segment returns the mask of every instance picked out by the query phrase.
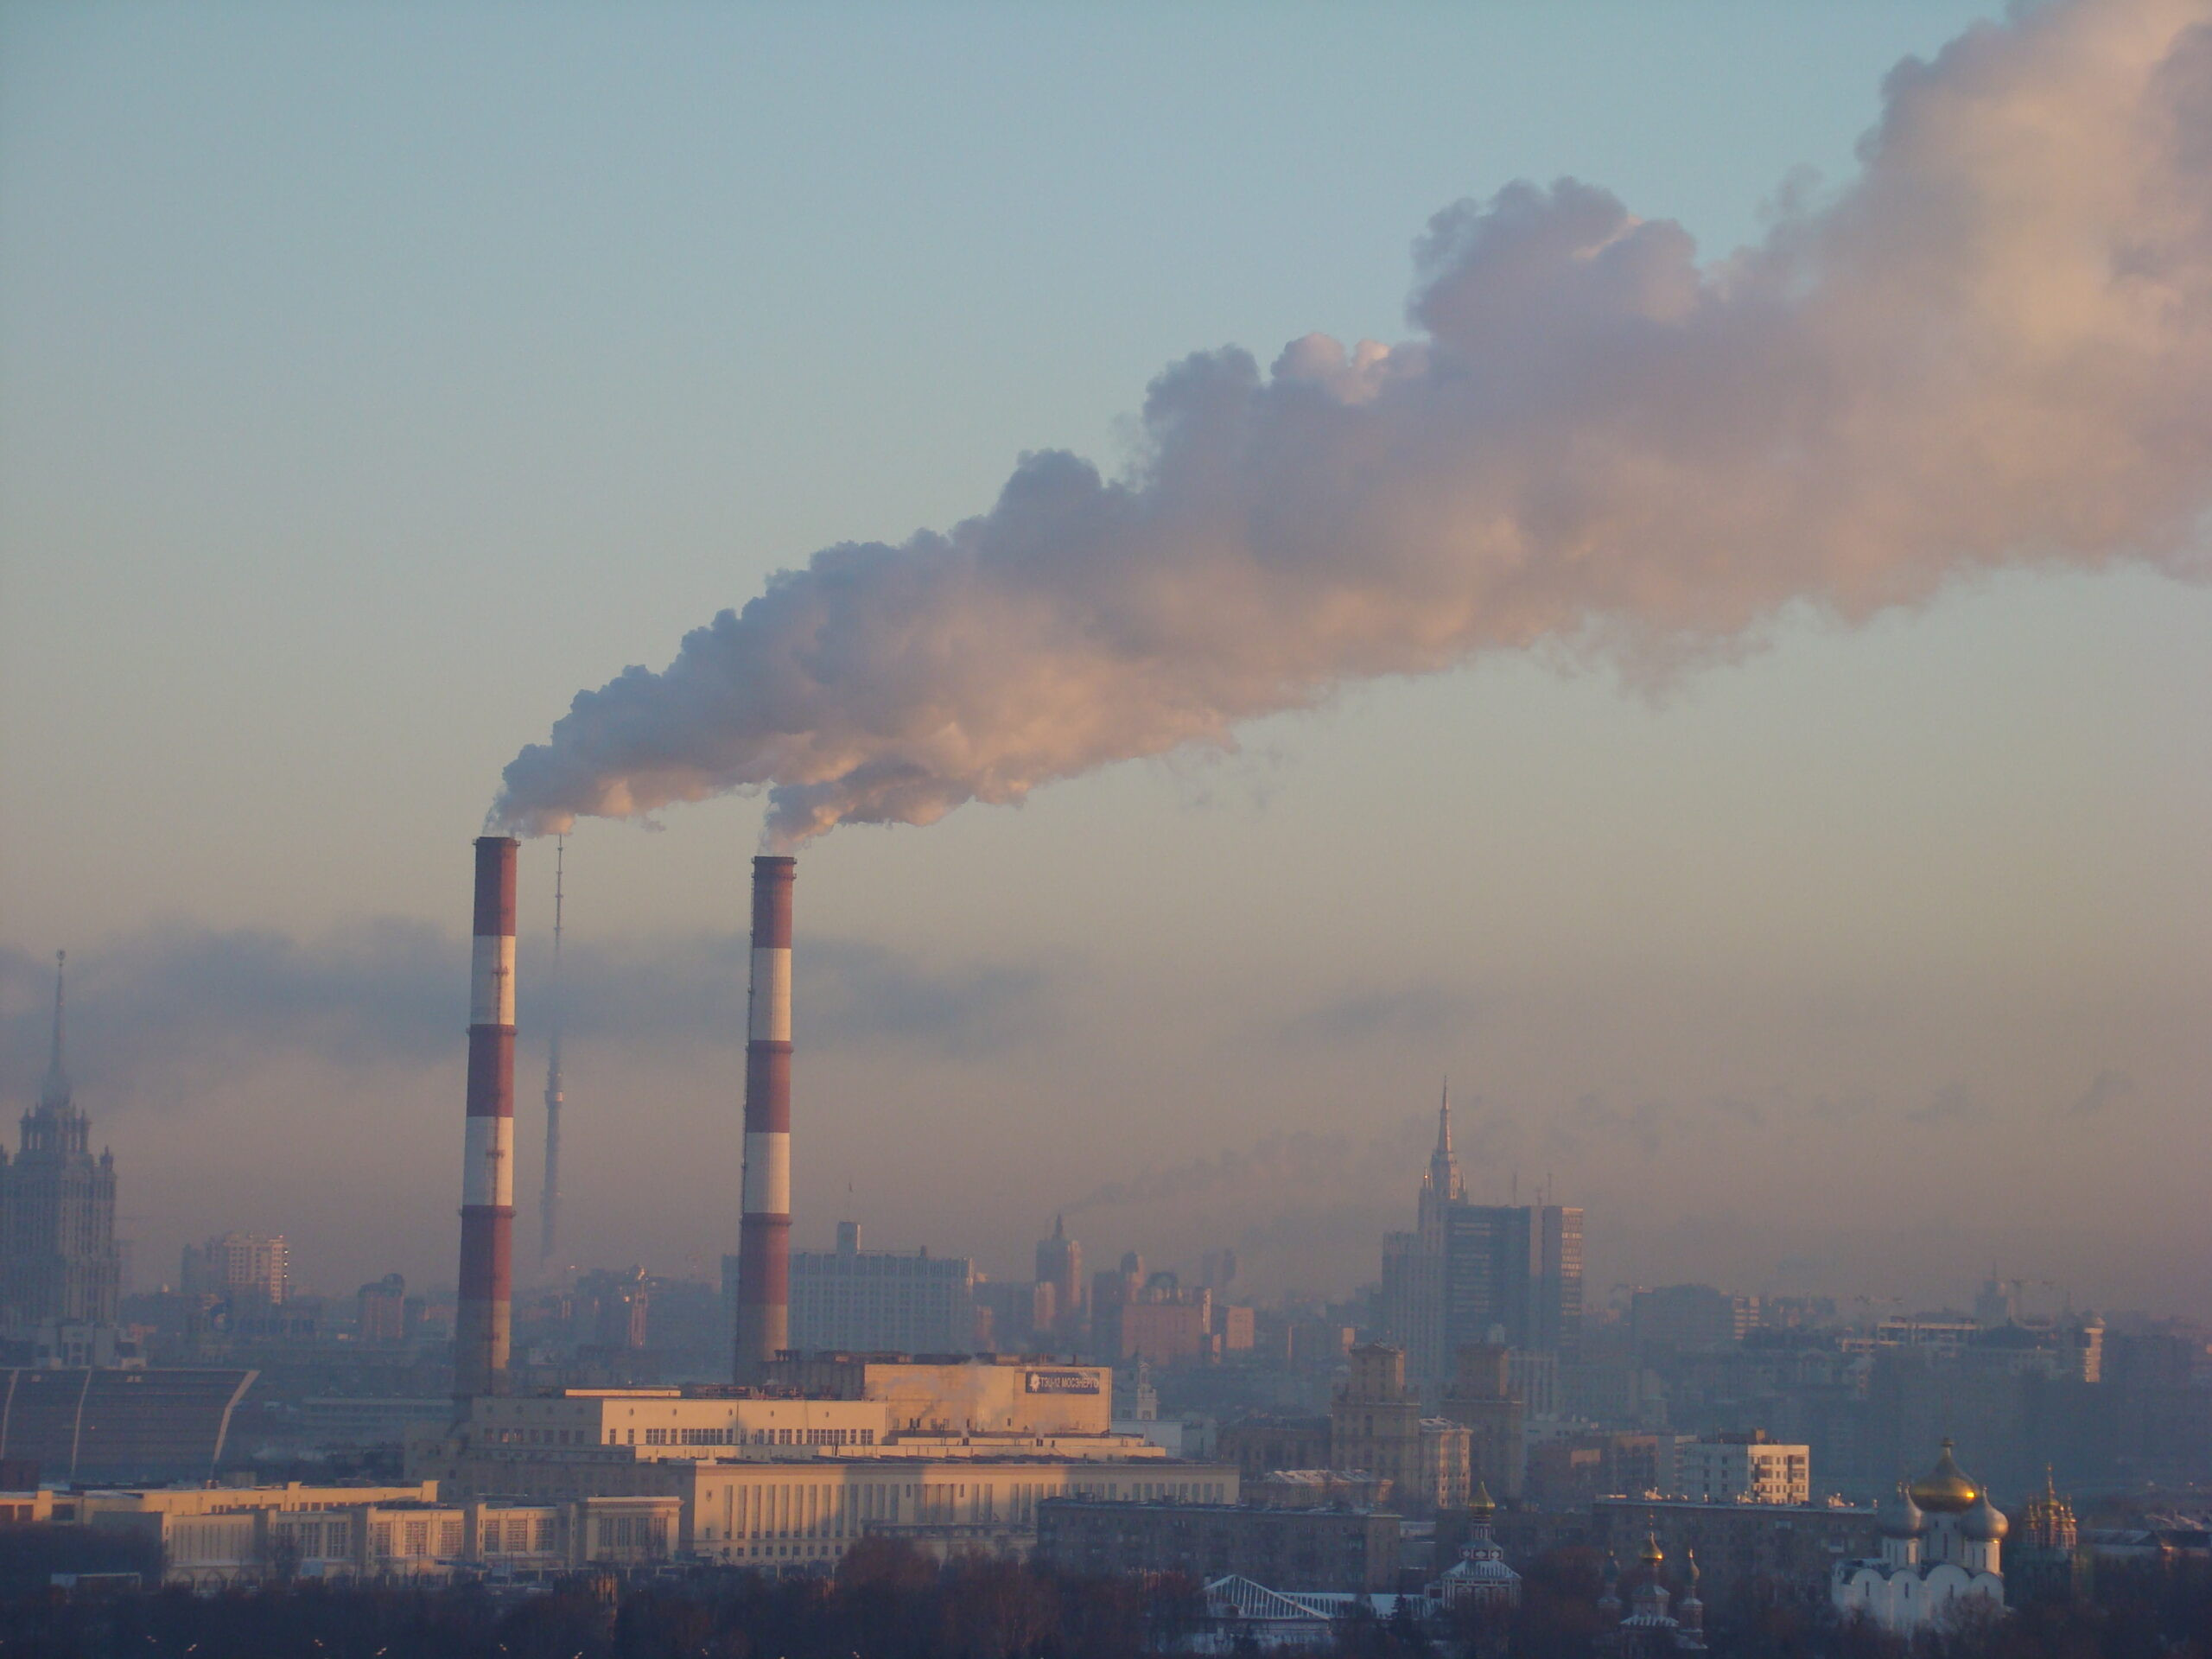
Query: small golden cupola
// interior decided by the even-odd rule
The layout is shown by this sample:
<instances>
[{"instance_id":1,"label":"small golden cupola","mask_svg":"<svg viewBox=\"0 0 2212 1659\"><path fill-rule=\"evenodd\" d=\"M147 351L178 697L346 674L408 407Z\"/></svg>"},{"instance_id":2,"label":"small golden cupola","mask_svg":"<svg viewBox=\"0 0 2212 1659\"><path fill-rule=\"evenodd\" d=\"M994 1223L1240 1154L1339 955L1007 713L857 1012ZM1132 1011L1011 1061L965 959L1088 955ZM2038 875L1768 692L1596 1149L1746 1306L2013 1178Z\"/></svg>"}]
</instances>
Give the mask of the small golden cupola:
<instances>
[{"instance_id":1,"label":"small golden cupola","mask_svg":"<svg viewBox=\"0 0 2212 1659\"><path fill-rule=\"evenodd\" d=\"M1932 1514L1959 1515L1974 1505L1983 1495L1980 1485L1961 1471L1953 1455L1953 1441L1948 1437L1942 1440L1941 1454L1934 1470L1909 1487L1909 1497L1921 1510Z\"/></svg>"}]
</instances>

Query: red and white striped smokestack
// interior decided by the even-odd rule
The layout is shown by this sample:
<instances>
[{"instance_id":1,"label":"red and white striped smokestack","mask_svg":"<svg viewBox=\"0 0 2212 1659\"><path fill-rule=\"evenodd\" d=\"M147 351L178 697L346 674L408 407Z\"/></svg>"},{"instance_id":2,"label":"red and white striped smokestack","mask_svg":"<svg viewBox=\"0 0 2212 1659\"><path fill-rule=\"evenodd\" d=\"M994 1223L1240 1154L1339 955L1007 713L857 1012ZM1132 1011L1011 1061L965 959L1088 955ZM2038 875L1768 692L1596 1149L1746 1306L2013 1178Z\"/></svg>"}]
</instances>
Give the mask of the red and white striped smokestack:
<instances>
[{"instance_id":1,"label":"red and white striped smokestack","mask_svg":"<svg viewBox=\"0 0 2212 1659\"><path fill-rule=\"evenodd\" d=\"M512 1281L514 1003L517 840L486 836L477 840L461 1238L455 1338L454 1396L461 1401L499 1390L509 1358Z\"/></svg>"},{"instance_id":2,"label":"red and white striped smokestack","mask_svg":"<svg viewBox=\"0 0 2212 1659\"><path fill-rule=\"evenodd\" d=\"M744 1161L734 1373L739 1382L759 1381L762 1367L788 1345L790 1193L790 1134L791 906L796 860L783 856L759 856L753 860L751 972L745 1099Z\"/></svg>"}]
</instances>

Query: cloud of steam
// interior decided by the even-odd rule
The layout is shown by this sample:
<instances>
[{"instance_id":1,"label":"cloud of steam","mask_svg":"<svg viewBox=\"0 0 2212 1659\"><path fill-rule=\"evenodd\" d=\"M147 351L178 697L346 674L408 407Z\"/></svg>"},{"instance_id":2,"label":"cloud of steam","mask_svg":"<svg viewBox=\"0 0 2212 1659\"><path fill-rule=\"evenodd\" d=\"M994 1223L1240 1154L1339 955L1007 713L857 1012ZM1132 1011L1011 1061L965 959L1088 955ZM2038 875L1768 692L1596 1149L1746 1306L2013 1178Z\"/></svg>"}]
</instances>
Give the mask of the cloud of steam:
<instances>
[{"instance_id":1,"label":"cloud of steam","mask_svg":"<svg viewBox=\"0 0 2212 1659\"><path fill-rule=\"evenodd\" d=\"M1738 639L1793 601L1852 619L1920 599L1955 575L2014 561L2141 558L2194 569L2212 471L2212 24L2202 0L2072 0L1973 29L1936 58L1893 71L1856 181L1830 200L1788 205L1761 245L1702 265L1686 232L1571 179L1446 207L1419 241L1411 342L1295 340L1265 374L1239 349L1190 357L1149 388L1139 459L1117 480L1061 451L1026 455L988 513L904 543L836 545L690 637L663 673L632 668L573 708L506 768L494 817L526 833L560 830L578 815L633 817L731 790L768 790L770 839L788 847L845 821L927 823L965 802L1017 803L1039 784L1191 745L1229 747L1240 721L1313 703L1349 679L1444 670L1484 651L1557 639L1663 664Z\"/></svg>"}]
</instances>

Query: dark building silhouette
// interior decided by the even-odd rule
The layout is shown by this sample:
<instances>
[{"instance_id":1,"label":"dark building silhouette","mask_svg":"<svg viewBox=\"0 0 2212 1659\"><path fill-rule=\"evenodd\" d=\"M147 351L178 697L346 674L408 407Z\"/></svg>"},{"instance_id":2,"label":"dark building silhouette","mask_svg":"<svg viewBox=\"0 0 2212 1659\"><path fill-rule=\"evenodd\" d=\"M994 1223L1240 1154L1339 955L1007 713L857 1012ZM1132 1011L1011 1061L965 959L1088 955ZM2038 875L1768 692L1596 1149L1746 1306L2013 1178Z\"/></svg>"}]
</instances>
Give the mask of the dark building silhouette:
<instances>
[{"instance_id":1,"label":"dark building silhouette","mask_svg":"<svg viewBox=\"0 0 2212 1659\"><path fill-rule=\"evenodd\" d=\"M63 958L58 956L51 1059L35 1105L22 1120L21 1148L11 1164L0 1151L0 1324L16 1332L35 1332L41 1325L111 1325L116 1319L121 1263L114 1234L116 1179L111 1153L90 1154L88 1121L74 1103L64 1062Z\"/></svg>"}]
</instances>

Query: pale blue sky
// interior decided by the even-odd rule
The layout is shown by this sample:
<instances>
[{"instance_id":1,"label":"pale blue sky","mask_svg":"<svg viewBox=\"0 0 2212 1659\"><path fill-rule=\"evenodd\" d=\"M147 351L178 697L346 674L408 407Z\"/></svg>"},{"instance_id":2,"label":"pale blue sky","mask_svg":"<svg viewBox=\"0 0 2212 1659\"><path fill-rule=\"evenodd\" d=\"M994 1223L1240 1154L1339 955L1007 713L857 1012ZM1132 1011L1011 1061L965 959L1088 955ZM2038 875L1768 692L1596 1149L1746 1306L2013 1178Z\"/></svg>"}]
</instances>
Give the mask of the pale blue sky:
<instances>
[{"instance_id":1,"label":"pale blue sky","mask_svg":"<svg viewBox=\"0 0 2212 1659\"><path fill-rule=\"evenodd\" d=\"M504 764L584 686L671 655L680 634L824 543L943 524L987 505L1018 452L1059 444L1112 462L1149 377L1180 353L1234 341L1266 358L1303 333L1402 337L1411 243L1431 212L1520 177L1585 176L1724 253L1793 168L1845 175L1886 71L1986 9L1913 5L681 7L29 5L0 8L0 927L10 1011L43 995L23 961L70 945L92 1006L162 922L342 942L370 916L459 927L471 836ZM841 831L806 855L800 929L954 970L1033 978L1038 1005L969 1045L858 1034L802 1071L801 1240L826 1230L848 1179L875 1234L1012 1263L1045 1210L1100 1185L1305 1135L1322 1150L1153 1212L1092 1212L1094 1249L1269 1240L1268 1217L1309 1205L1364 1240L1413 1180L1370 1174L1448 1067L1494 1114L1491 1184L1544 1170L1589 1206L1599 1272L1779 1281L1961 1287L1993 1251L2104 1297L2183 1299L2212 1237L2156 1153L2206 1107L2212 601L2158 578L2025 574L1987 582L1851 635L1796 617L1751 661L1694 675L1656 704L1555 664L1503 662L1264 724L1239 760L1129 766L919 832ZM156 1278L183 1236L229 1225L292 1231L311 1277L446 1272L460 1077L451 1053L377 1058L256 1043L81 1070ZM727 1247L737 1078L723 1048L609 1032L577 1056L578 1231L598 1258L678 1267ZM671 814L664 835L594 824L572 843L579 936L632 941L738 927L758 805L730 801ZM1277 1281L1351 1284L1374 1267L1361 1242L1281 1259ZM1935 1167L1974 1170L1974 1213L1919 1235ZM19 1090L39 1060L16 1019L4 1075ZM2143 1198L2171 1201L2154 1240L2120 1213ZM550 862L531 849L526 899L541 927ZM350 1198L338 1166L373 1171L378 1202ZM2106 1073L2091 1139L2066 1138Z\"/></svg>"}]
</instances>

